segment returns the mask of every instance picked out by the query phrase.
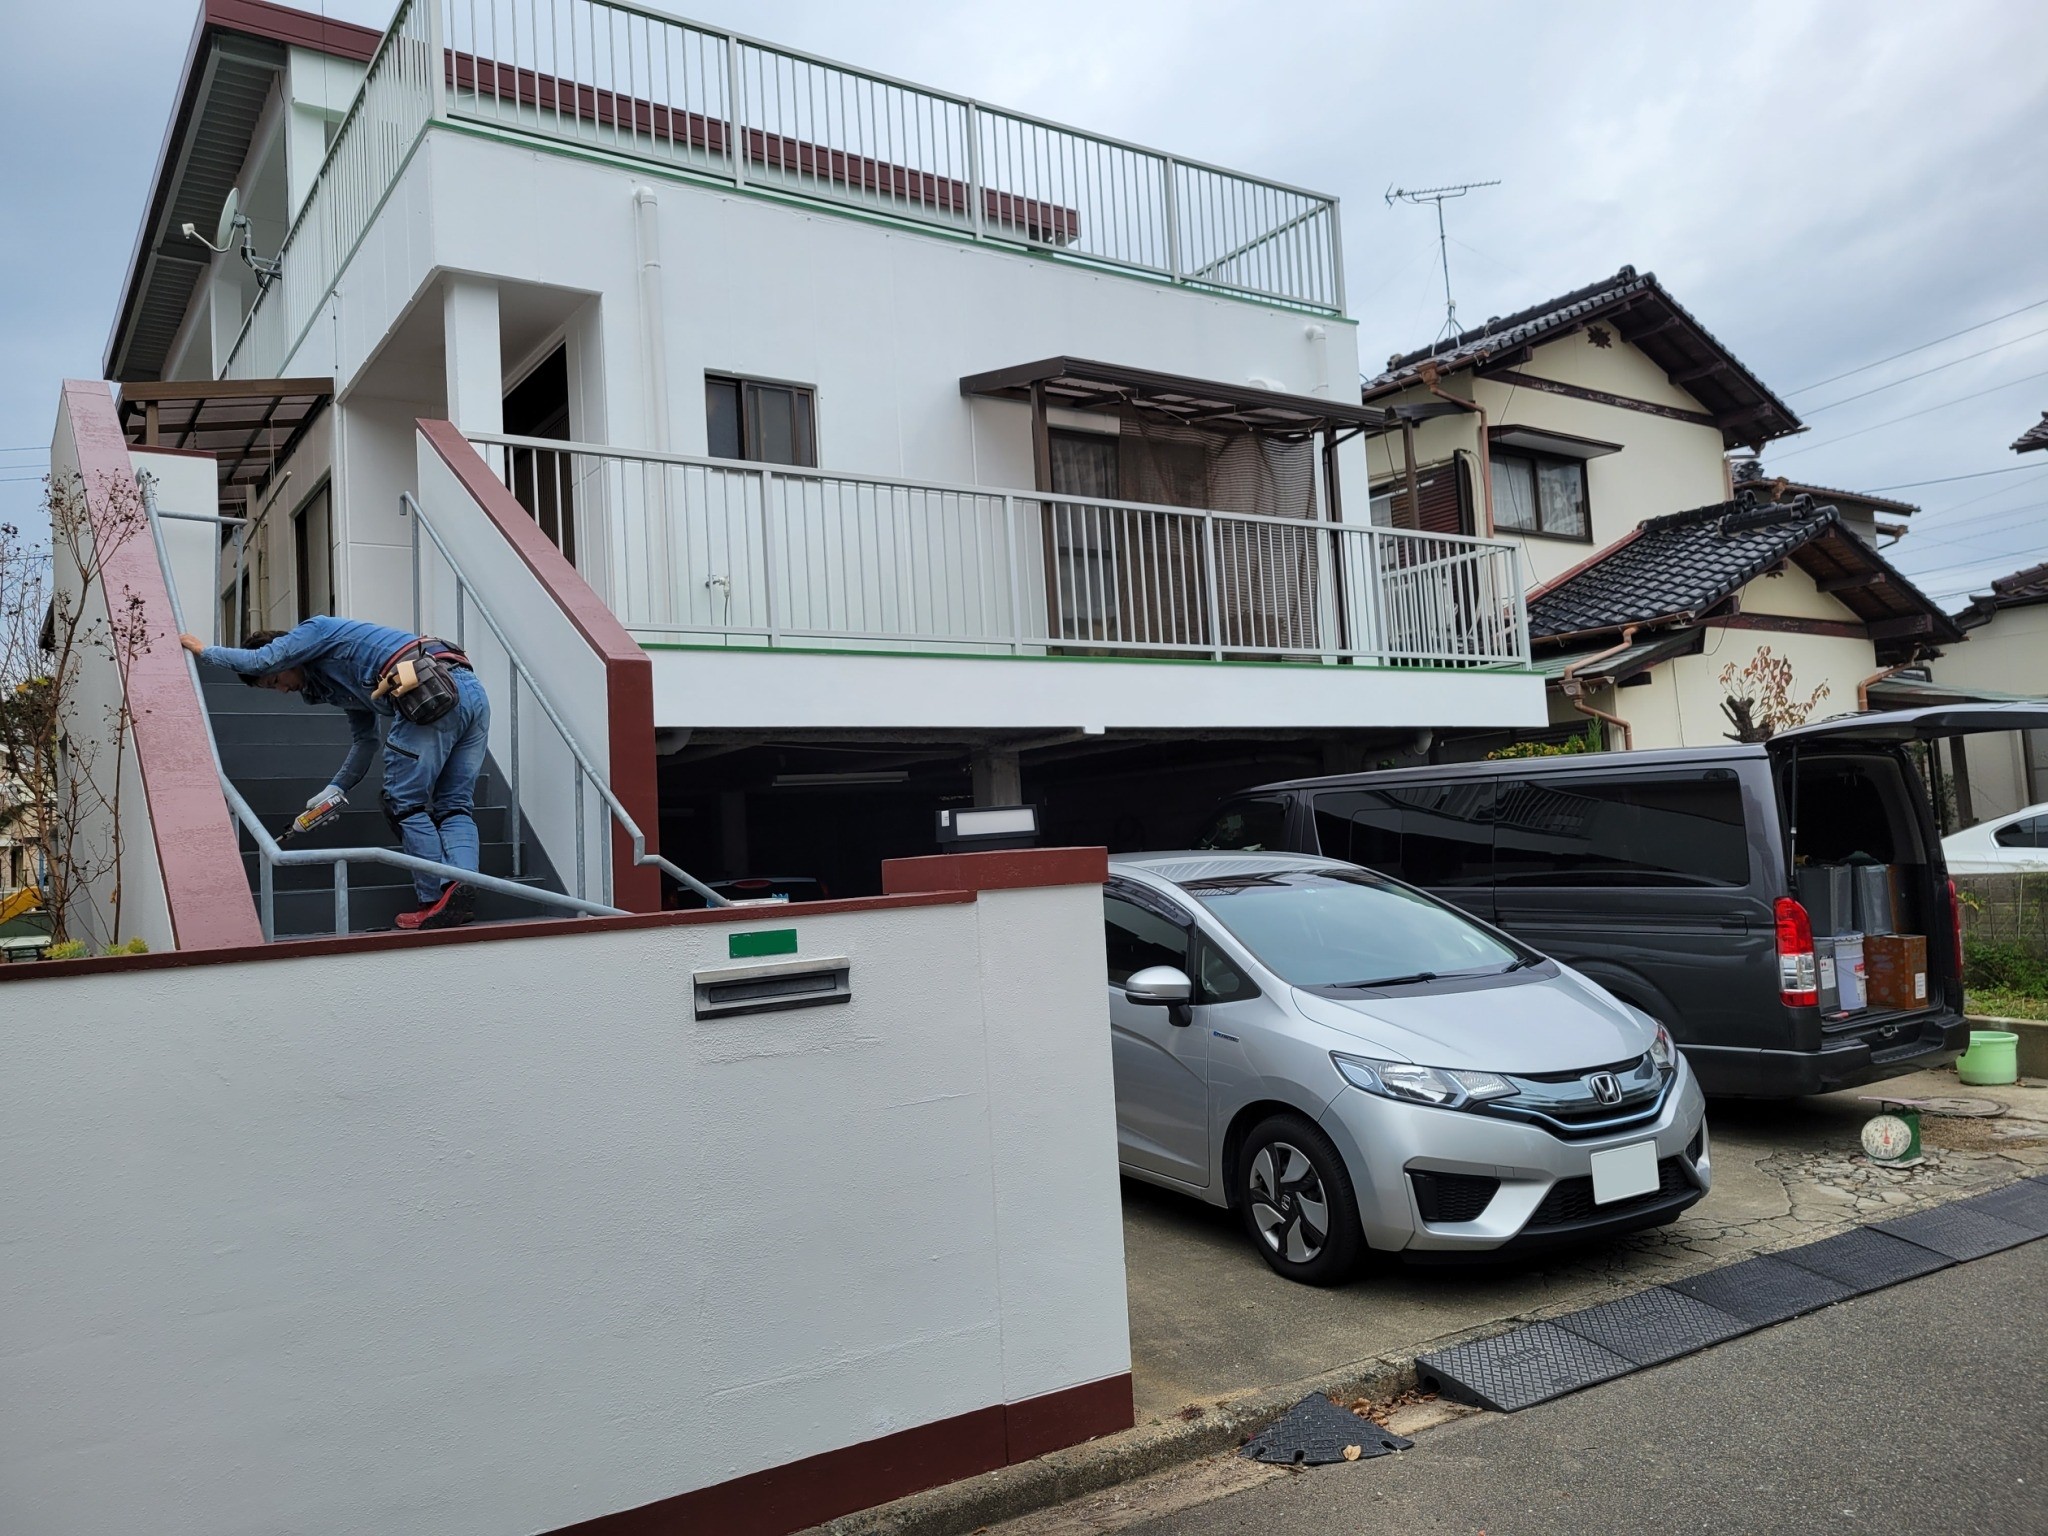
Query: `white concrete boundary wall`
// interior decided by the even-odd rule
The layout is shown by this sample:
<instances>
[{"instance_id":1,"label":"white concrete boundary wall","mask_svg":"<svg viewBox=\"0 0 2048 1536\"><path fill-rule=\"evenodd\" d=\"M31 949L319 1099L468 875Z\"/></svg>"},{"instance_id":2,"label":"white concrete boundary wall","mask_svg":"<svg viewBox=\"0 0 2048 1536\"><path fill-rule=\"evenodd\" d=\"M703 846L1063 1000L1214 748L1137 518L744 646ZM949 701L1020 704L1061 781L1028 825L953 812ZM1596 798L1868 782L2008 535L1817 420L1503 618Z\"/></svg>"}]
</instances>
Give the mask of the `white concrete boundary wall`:
<instances>
[{"instance_id":1,"label":"white concrete boundary wall","mask_svg":"<svg viewBox=\"0 0 2048 1536\"><path fill-rule=\"evenodd\" d=\"M756 911L553 924L475 941L335 940L198 965L173 957L23 968L0 986L0 1529L44 1536L146 1530L160 1536L293 1532L521 1536L647 1505L925 1426L1002 1418L1005 1405L1107 1381L1129 1419L1127 1339L1098 886L1087 883ZM691 973L727 964L730 934L794 927L803 957L847 957L850 1003L698 1022Z\"/></svg>"}]
</instances>

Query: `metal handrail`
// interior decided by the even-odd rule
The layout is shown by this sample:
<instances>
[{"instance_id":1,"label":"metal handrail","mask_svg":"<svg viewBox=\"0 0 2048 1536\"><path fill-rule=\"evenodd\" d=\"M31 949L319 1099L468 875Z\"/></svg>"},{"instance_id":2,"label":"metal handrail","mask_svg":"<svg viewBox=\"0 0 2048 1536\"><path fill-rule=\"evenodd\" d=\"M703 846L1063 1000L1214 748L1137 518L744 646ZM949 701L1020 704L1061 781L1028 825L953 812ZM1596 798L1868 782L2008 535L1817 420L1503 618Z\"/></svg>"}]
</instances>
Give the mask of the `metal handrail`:
<instances>
[{"instance_id":1,"label":"metal handrail","mask_svg":"<svg viewBox=\"0 0 2048 1536\"><path fill-rule=\"evenodd\" d=\"M412 519L413 622L416 634L423 623L418 531L425 530L456 580L458 616L471 606L504 650L513 670L510 777L516 787L518 779L519 734L517 720L518 685L523 681L576 761L578 885L583 886L583 835L580 811L582 782L586 777L597 791L615 823L630 839L635 867L653 867L703 898L710 907L731 905L731 901L662 856L647 851L645 835L531 673L499 623L475 593L475 588L411 492L400 492L401 511ZM514 827L515 860L523 839ZM518 815L515 789L513 815Z\"/></svg>"},{"instance_id":2,"label":"metal handrail","mask_svg":"<svg viewBox=\"0 0 2048 1536\"><path fill-rule=\"evenodd\" d=\"M1367 530L1395 541L1462 544L1492 550L1518 549L1513 540L1400 528L1367 522L1338 522L1266 514L1227 512L1213 509L1002 486L926 480L752 460L736 460L587 442L478 431L463 434L472 444L666 464L759 475L765 469L781 480L833 481L991 499L1010 497L1020 501L1162 513L1185 518L1208 516L1230 523L1266 524L1296 530Z\"/></svg>"},{"instance_id":3,"label":"metal handrail","mask_svg":"<svg viewBox=\"0 0 2048 1536\"><path fill-rule=\"evenodd\" d=\"M223 795L238 824L252 836L259 858L258 914L265 941L275 939L274 872L276 866L333 865L336 934L349 933L348 863L369 863L421 873L585 915L624 916L623 909L533 887L384 848L284 850L261 821L225 771L199 676L197 658L181 647L188 675L198 698L209 751ZM154 476L142 470L137 479L177 631L188 633L161 521L164 517L181 515L160 513L155 503Z\"/></svg>"}]
</instances>

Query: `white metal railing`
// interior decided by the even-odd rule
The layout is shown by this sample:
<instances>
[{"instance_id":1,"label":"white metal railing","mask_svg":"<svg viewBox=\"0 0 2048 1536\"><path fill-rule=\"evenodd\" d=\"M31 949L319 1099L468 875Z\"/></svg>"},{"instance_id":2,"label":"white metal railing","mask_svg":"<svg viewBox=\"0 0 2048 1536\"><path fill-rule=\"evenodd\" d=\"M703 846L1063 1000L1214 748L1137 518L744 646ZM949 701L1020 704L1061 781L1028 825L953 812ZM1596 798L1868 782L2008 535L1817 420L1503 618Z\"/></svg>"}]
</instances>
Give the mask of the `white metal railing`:
<instances>
[{"instance_id":1,"label":"white metal railing","mask_svg":"<svg viewBox=\"0 0 2048 1536\"><path fill-rule=\"evenodd\" d=\"M444 569L451 592L453 643L476 661L477 655L466 648L468 621L472 614L496 642L497 653L506 662L506 688L501 700L509 712L506 761L510 797L512 876L515 881L523 876L525 830L518 824L522 811L522 700L536 706L570 760L569 786L573 831L573 893L578 899L591 900L592 864L596 864L597 899L610 902L615 892L607 836L599 836L593 861L585 815L586 791L597 799L598 821L606 835L614 827L628 839L632 864L656 869L715 908L731 902L678 866L646 848L646 836L536 679L506 632L478 594L472 581L411 492L400 492L400 508L411 529L412 621L414 634L425 633L423 561L428 544Z\"/></svg>"},{"instance_id":2,"label":"white metal railing","mask_svg":"<svg viewBox=\"0 0 2048 1536\"><path fill-rule=\"evenodd\" d=\"M369 227L437 109L444 71L434 65L442 50L434 35L439 0L402 0L279 251L280 274L259 294L219 375L230 378L276 377L284 368Z\"/></svg>"},{"instance_id":3,"label":"white metal railing","mask_svg":"<svg viewBox=\"0 0 2048 1536\"><path fill-rule=\"evenodd\" d=\"M579 144L749 186L1196 286L1342 314L1344 294L1336 199L1014 112L613 0L402 0L280 252L283 273L257 299L221 375L260 378L282 371L430 122L455 118Z\"/></svg>"},{"instance_id":4,"label":"white metal railing","mask_svg":"<svg viewBox=\"0 0 2048 1536\"><path fill-rule=\"evenodd\" d=\"M1273 658L1468 667L1527 665L1527 627L1513 545L1503 541L994 488L921 482L479 433L471 439L631 631L728 644L1203 656L1215 660Z\"/></svg>"},{"instance_id":5,"label":"white metal railing","mask_svg":"<svg viewBox=\"0 0 2048 1536\"><path fill-rule=\"evenodd\" d=\"M450 63L449 114L560 138L797 195L1198 284L1341 313L1343 298L1335 199L1081 131L719 29L685 22L617 0L439 0Z\"/></svg>"}]
</instances>

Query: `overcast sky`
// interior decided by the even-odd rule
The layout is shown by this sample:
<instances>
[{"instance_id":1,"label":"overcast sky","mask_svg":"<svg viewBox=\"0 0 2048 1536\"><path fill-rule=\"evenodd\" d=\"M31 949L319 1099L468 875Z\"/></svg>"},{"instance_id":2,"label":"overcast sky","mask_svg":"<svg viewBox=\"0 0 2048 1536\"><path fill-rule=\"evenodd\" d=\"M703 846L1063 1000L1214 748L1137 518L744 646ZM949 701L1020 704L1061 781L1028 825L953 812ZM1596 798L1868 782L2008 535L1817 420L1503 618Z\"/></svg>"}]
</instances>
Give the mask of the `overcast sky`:
<instances>
[{"instance_id":1,"label":"overcast sky","mask_svg":"<svg viewBox=\"0 0 2048 1536\"><path fill-rule=\"evenodd\" d=\"M1685 307L1808 420L1809 432L1766 455L1770 468L1823 484L1871 490L1957 476L1982 476L1894 491L1924 508L1895 557L1944 598L2048 556L2048 454L2015 457L2007 446L2048 407L2048 213L2039 172L2048 144L2048 6L2009 0L1914 3L1517 4L1103 3L974 4L956 0L702 0L683 14L1028 112L1341 196L1348 293L1366 365L1431 341L1443 319L1434 222L1427 209L1383 204L1386 188L1501 178L1503 185L1449 204L1451 270L1461 321L1476 324L1631 266L1656 273ZM9 90L0 99L0 318L9 348L0 399L0 519L32 517L60 378L96 376L197 8L190 0L68 0L64 5L8 5ZM371 0L326 0L327 14L382 27L391 8ZM1877 369L1865 364L1976 327Z\"/></svg>"}]
</instances>

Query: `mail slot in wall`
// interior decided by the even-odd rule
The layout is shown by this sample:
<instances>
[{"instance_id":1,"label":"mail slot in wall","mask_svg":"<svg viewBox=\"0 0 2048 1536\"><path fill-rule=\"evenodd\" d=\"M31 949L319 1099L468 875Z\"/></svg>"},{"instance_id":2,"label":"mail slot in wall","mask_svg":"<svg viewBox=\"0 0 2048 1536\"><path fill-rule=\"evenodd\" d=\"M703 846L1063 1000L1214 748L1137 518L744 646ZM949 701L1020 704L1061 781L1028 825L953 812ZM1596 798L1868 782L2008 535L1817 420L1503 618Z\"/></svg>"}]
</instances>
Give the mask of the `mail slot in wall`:
<instances>
[{"instance_id":1,"label":"mail slot in wall","mask_svg":"<svg viewBox=\"0 0 2048 1536\"><path fill-rule=\"evenodd\" d=\"M711 968L693 972L696 1019L703 1019L847 1003L851 996L849 959L843 956L768 961Z\"/></svg>"}]
</instances>

